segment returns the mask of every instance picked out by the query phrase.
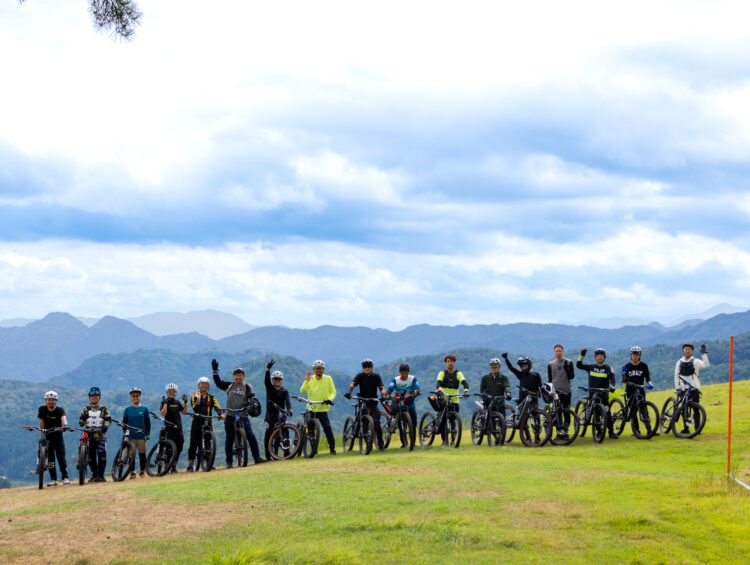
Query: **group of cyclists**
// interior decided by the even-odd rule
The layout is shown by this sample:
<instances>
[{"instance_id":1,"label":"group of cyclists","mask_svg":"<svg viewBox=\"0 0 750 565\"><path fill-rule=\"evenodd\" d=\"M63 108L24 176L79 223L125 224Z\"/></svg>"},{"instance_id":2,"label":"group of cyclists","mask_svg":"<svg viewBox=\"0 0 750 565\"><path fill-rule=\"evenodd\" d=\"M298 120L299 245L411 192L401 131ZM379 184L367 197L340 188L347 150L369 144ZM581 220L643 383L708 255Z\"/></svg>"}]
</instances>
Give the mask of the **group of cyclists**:
<instances>
[{"instance_id":1,"label":"group of cyclists","mask_svg":"<svg viewBox=\"0 0 750 565\"><path fill-rule=\"evenodd\" d=\"M245 382L245 371L240 367L233 369L231 382L220 378L218 361L212 361L213 384L226 393L226 406L222 408L216 396L209 393L211 381L205 376L197 380L197 390L189 397L184 393L178 398L179 386L174 383L167 384L160 405L161 419L165 421L167 438L175 444L176 452L168 472L177 473L177 462L184 446L182 415L191 414L187 472L198 470L194 464L202 429L214 418L224 419L226 467L232 468L237 419L244 430L255 465L272 460L269 454L269 439L283 412L291 414L290 392L283 386L284 374L278 370L271 371L275 363L272 359L266 366L264 382L266 393L266 414L264 420L263 456L249 419L261 414L261 405L251 384ZM588 349L582 349L575 363L566 357L563 345L554 344L554 359L547 364L547 383L532 367L532 360L522 355L513 365L506 352L501 355L507 368L518 380L519 395L515 404L538 408L540 396L545 402L558 401L562 409L556 432L559 439L566 439L571 417L572 385L576 368L588 374L587 401L609 406L609 395L616 390L615 372L606 361L606 351L600 348L594 350L594 363L584 363ZM373 360L366 358L361 363L362 370L353 379L343 397L351 400L355 387L363 404L362 412L372 418L377 449L385 449L379 404L394 397L416 427L417 420L416 399L422 392L419 382L405 362L399 366L397 375L386 384L374 368ZM88 392L89 403L81 410L78 423L88 433L91 482L105 482L107 432L113 420L110 412L101 402L102 394L99 387L93 385ZM63 484L69 484L63 433L68 427L66 412L58 403L58 393L49 390L38 411L39 429L46 432L49 457L50 486L57 486L56 457ZM325 373L325 362L316 359L298 391L307 397L309 411L322 428L331 454L336 455L336 442L328 414L337 396L333 378ZM144 477L146 469L146 445L151 433L151 417L159 417L141 404L142 389L133 386L130 390L131 405L124 410L121 421L130 431L128 436L139 456L140 473L133 467L129 478ZM685 342L682 347L683 356L675 364L674 387L677 395L695 403L699 403L700 371L709 367L706 346L700 345L700 358L694 357L694 344ZM444 357L445 368L437 374L430 402L435 398L444 399L448 411L460 412L460 388L465 399L470 396L469 382L456 366L457 358L453 353ZM505 416L512 387L508 377L501 372L501 359L496 357L489 360L489 372L480 378L480 394L492 410ZM620 369L626 395L645 394L645 388L654 388L648 366L641 358L642 348L635 346L630 349L630 361ZM617 439L612 414L607 412L606 423L610 438ZM447 445L444 420L438 432ZM228 412L236 416L227 419Z\"/></svg>"}]
</instances>

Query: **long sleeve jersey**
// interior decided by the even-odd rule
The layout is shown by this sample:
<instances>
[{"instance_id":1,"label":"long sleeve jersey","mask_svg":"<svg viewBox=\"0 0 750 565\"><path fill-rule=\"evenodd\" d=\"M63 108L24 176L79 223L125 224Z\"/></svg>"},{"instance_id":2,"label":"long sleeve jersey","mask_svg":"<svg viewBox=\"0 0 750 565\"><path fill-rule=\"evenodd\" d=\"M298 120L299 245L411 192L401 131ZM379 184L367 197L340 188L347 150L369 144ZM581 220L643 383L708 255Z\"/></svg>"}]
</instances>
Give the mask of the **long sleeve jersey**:
<instances>
[{"instance_id":1,"label":"long sleeve jersey","mask_svg":"<svg viewBox=\"0 0 750 565\"><path fill-rule=\"evenodd\" d=\"M332 378L328 375L323 374L319 380L316 376L312 376L309 380L304 381L300 389L300 393L307 394L308 400L317 401L323 401L328 400L333 401L336 395L335 387ZM330 405L324 404L314 404L309 406L313 412L326 412L330 410Z\"/></svg>"},{"instance_id":2,"label":"long sleeve jersey","mask_svg":"<svg viewBox=\"0 0 750 565\"><path fill-rule=\"evenodd\" d=\"M675 390L687 389L687 385L679 378L681 377L689 382L696 388L700 388L699 374L701 369L705 369L709 367L709 361L706 354L702 354L700 360L692 356L688 359L682 357L676 364L674 378Z\"/></svg>"},{"instance_id":3,"label":"long sleeve jersey","mask_svg":"<svg viewBox=\"0 0 750 565\"><path fill-rule=\"evenodd\" d=\"M599 364L583 364L583 356L579 356L576 365L578 369L586 371L588 374L588 388L605 389L609 390L610 385L615 388L616 384L615 375L611 367L607 364L597 365Z\"/></svg>"},{"instance_id":4,"label":"long sleeve jersey","mask_svg":"<svg viewBox=\"0 0 750 565\"><path fill-rule=\"evenodd\" d=\"M532 392L537 393L542 385L541 375L535 371L523 371L513 366L506 357L504 360L509 370L519 379L519 383L522 388ZM522 400L528 394L522 389L518 397Z\"/></svg>"},{"instance_id":5,"label":"long sleeve jersey","mask_svg":"<svg viewBox=\"0 0 750 565\"><path fill-rule=\"evenodd\" d=\"M291 410L291 403L289 393L283 386L278 390L273 386L270 375L270 370L266 369L264 383L266 391L266 420L275 421L275 416L279 410L271 404L273 403L289 411Z\"/></svg>"}]
</instances>

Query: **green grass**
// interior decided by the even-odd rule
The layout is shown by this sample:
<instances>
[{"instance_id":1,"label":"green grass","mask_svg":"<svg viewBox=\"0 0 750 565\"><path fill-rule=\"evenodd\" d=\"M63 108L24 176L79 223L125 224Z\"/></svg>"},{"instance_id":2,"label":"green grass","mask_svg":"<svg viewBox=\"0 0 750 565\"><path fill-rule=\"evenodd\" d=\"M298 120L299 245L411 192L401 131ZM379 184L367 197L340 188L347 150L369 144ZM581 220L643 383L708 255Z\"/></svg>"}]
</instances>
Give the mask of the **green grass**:
<instances>
[{"instance_id":1,"label":"green grass","mask_svg":"<svg viewBox=\"0 0 750 565\"><path fill-rule=\"evenodd\" d=\"M394 448L365 457L358 454L322 455L314 459L268 464L259 467L101 485L50 490L18 489L0 492L0 552L10 561L36 562L44 547L61 547L62 561L134 563L143 562L237 564L262 563L553 563L745 563L750 552L750 492L726 480L727 385L714 385L703 389L709 425L695 440L680 440L671 435L640 442L631 436L628 428L620 440L594 444L589 434L569 447L523 448L516 438L511 445L500 448L472 445L467 433L459 450L437 446L408 453ZM743 481L750 482L750 381L735 384L734 440L735 472ZM100 520L79 531L91 509ZM660 408L666 392L648 395ZM79 532L80 542L71 541L70 532Z\"/></svg>"}]
</instances>

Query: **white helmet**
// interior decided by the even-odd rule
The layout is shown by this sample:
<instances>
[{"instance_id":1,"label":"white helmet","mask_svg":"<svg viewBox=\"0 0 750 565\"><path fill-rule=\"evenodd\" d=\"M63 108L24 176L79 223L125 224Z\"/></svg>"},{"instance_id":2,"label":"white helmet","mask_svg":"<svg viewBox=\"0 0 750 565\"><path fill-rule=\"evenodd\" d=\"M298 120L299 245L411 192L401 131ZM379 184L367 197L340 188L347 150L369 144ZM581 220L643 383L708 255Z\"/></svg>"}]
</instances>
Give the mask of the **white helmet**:
<instances>
[{"instance_id":1,"label":"white helmet","mask_svg":"<svg viewBox=\"0 0 750 565\"><path fill-rule=\"evenodd\" d=\"M489 364L491 366L500 366L501 364L500 359L496 357L490 359Z\"/></svg>"},{"instance_id":2,"label":"white helmet","mask_svg":"<svg viewBox=\"0 0 750 565\"><path fill-rule=\"evenodd\" d=\"M283 380L284 377L282 372L277 370L272 373L271 376L272 379L279 379Z\"/></svg>"},{"instance_id":3,"label":"white helmet","mask_svg":"<svg viewBox=\"0 0 750 565\"><path fill-rule=\"evenodd\" d=\"M642 351L641 347L637 346L634 346L630 348L630 353L633 354L641 354L642 352Z\"/></svg>"},{"instance_id":4,"label":"white helmet","mask_svg":"<svg viewBox=\"0 0 750 565\"><path fill-rule=\"evenodd\" d=\"M197 384L200 385L201 383L205 383L210 384L210 382L208 378L204 376L198 379Z\"/></svg>"},{"instance_id":5,"label":"white helmet","mask_svg":"<svg viewBox=\"0 0 750 565\"><path fill-rule=\"evenodd\" d=\"M178 385L172 381L165 386L165 391L169 392L171 390L178 391Z\"/></svg>"},{"instance_id":6,"label":"white helmet","mask_svg":"<svg viewBox=\"0 0 750 565\"><path fill-rule=\"evenodd\" d=\"M325 364L324 361L320 360L317 360L313 362L312 367L315 368L319 367L324 368L325 368Z\"/></svg>"},{"instance_id":7,"label":"white helmet","mask_svg":"<svg viewBox=\"0 0 750 565\"><path fill-rule=\"evenodd\" d=\"M58 398L58 394L54 391L51 390L45 393L45 399L53 399L57 400Z\"/></svg>"}]
</instances>

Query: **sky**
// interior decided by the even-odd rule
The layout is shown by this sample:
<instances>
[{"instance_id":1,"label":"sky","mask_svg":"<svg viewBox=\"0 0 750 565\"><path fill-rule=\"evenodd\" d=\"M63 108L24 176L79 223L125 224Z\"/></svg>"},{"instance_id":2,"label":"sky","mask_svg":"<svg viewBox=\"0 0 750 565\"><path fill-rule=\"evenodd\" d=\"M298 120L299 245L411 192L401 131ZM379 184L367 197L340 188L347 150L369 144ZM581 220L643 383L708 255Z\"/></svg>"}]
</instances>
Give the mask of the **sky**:
<instances>
[{"instance_id":1,"label":"sky","mask_svg":"<svg viewBox=\"0 0 750 565\"><path fill-rule=\"evenodd\" d=\"M577 323L611 317L668 321L724 303L750 308L750 6L745 2L295 2L138 0L144 17L132 41L123 42L94 31L85 0L29 0L0 3L0 47L3 75L0 91L0 318L35 318L57 310L80 316L137 316L151 312L214 309L234 313L251 324L314 327L325 324L399 329L418 323L449 325L527 321Z\"/></svg>"}]
</instances>

